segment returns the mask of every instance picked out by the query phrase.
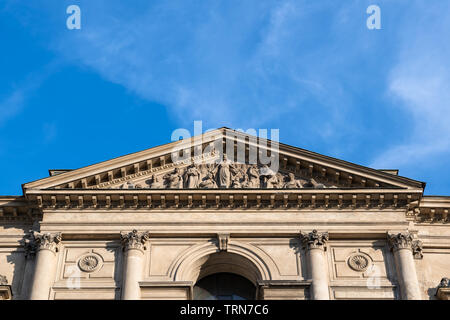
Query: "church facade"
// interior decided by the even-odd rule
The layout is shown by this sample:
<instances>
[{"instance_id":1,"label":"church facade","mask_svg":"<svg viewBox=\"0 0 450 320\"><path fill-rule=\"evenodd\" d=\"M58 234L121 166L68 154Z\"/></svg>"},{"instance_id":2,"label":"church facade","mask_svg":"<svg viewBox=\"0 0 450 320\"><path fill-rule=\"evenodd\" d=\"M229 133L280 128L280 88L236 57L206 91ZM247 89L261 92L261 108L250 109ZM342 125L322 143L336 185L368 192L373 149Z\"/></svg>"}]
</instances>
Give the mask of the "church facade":
<instances>
[{"instance_id":1,"label":"church facade","mask_svg":"<svg viewBox=\"0 0 450 320\"><path fill-rule=\"evenodd\" d=\"M23 196L0 196L0 299L238 299L318 299L322 300L369 299L448 300L450 295L450 222L448 216L450 196L424 196L425 183L400 176L396 170L376 170L286 145L273 143L269 140L253 139L244 133L222 128L188 139L182 140L74 170L50 170L50 177L23 184ZM252 161L252 150L256 150L256 161ZM262 161L264 155L273 162ZM181 153L193 156L180 157Z\"/></svg>"}]
</instances>

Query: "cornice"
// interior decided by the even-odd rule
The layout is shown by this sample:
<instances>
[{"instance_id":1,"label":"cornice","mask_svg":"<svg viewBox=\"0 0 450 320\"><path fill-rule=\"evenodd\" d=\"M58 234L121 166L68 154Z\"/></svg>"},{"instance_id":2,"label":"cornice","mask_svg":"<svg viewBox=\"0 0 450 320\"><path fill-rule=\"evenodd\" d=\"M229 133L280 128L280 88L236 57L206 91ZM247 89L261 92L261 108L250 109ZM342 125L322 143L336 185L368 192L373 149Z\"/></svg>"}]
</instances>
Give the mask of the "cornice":
<instances>
[{"instance_id":1,"label":"cornice","mask_svg":"<svg viewBox=\"0 0 450 320\"><path fill-rule=\"evenodd\" d=\"M450 196L423 196L420 200L418 207L414 208L414 221L417 223L422 223L445 224L450 222L449 218L450 204Z\"/></svg>"},{"instance_id":2,"label":"cornice","mask_svg":"<svg viewBox=\"0 0 450 320\"><path fill-rule=\"evenodd\" d=\"M30 204L39 210L48 209L123 209L128 208L169 209L173 208L186 209L202 208L255 209L272 209L276 208L293 209L313 208L334 209L376 209L395 208L407 210L420 200L422 190L396 189L391 190L367 189L233 189L166 189L162 190L142 189L83 189L81 190L30 190L27 196Z\"/></svg>"}]
</instances>

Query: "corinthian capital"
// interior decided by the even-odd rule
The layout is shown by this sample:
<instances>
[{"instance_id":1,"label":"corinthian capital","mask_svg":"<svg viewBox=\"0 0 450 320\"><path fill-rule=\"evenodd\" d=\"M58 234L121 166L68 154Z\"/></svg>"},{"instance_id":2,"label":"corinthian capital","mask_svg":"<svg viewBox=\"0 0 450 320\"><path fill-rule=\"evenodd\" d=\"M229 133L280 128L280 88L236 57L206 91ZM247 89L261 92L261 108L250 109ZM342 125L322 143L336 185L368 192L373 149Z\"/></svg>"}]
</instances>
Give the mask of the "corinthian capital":
<instances>
[{"instance_id":1,"label":"corinthian capital","mask_svg":"<svg viewBox=\"0 0 450 320\"><path fill-rule=\"evenodd\" d=\"M58 251L58 247L60 243L62 238L61 233L42 233L34 232L33 234L35 245L38 250L49 250L53 252L57 252Z\"/></svg>"},{"instance_id":2,"label":"corinthian capital","mask_svg":"<svg viewBox=\"0 0 450 320\"><path fill-rule=\"evenodd\" d=\"M413 241L413 235L408 232L404 232L402 233L392 234L388 234L388 242L391 249L391 250L406 249L412 249Z\"/></svg>"},{"instance_id":3,"label":"corinthian capital","mask_svg":"<svg viewBox=\"0 0 450 320\"><path fill-rule=\"evenodd\" d=\"M121 233L121 241L123 246L125 250L134 249L145 250L145 243L149 240L150 234L149 236L149 232L139 232L136 230L131 231L133 232L125 233Z\"/></svg>"},{"instance_id":4,"label":"corinthian capital","mask_svg":"<svg viewBox=\"0 0 450 320\"><path fill-rule=\"evenodd\" d=\"M304 245L305 246L309 249L317 249L315 248L323 249L325 245L329 238L328 232L319 232L316 230L311 231L313 232L307 233L301 233L301 238Z\"/></svg>"}]
</instances>

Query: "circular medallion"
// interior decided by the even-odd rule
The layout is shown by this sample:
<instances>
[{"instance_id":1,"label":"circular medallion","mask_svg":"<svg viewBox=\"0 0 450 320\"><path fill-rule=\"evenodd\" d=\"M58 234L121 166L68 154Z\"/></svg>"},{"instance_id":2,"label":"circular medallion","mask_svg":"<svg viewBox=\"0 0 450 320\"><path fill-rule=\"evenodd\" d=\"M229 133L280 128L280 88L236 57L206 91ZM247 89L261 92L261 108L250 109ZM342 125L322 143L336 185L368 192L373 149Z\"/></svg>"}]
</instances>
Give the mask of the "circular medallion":
<instances>
[{"instance_id":1,"label":"circular medallion","mask_svg":"<svg viewBox=\"0 0 450 320\"><path fill-rule=\"evenodd\" d=\"M369 260L365 255L359 254L354 254L350 256L348 260L348 264L350 268L356 271L362 272L366 270L368 268L369 264Z\"/></svg>"},{"instance_id":2,"label":"circular medallion","mask_svg":"<svg viewBox=\"0 0 450 320\"><path fill-rule=\"evenodd\" d=\"M101 259L99 256L93 254L89 254L81 257L78 262L78 266L82 271L87 272L92 272L96 270L100 267Z\"/></svg>"}]
</instances>

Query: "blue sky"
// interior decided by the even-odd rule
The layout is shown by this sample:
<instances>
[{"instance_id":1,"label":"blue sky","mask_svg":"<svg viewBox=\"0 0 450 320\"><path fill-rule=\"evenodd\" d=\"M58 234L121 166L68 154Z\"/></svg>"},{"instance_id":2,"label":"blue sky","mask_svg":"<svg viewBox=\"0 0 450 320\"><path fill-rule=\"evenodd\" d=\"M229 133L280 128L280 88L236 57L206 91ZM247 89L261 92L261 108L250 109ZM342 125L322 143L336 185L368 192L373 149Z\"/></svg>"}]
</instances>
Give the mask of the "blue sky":
<instances>
[{"instance_id":1,"label":"blue sky","mask_svg":"<svg viewBox=\"0 0 450 320\"><path fill-rule=\"evenodd\" d=\"M31 1L3 0L0 4L0 164L4 167L0 187L0 195L21 194L21 184L47 176L47 169L76 168L169 142L173 129L182 127L193 131L193 120L202 120L204 129L225 126L232 128L279 128L281 142L375 168L398 168L401 175L427 182L426 194L449 195L450 188L450 1L391 1L324 1L255 1L215 0L149 1L81 0L35 0ZM381 9L381 30L368 30L366 7L376 3ZM81 8L81 30L68 30L66 8L74 3Z\"/></svg>"}]
</instances>

